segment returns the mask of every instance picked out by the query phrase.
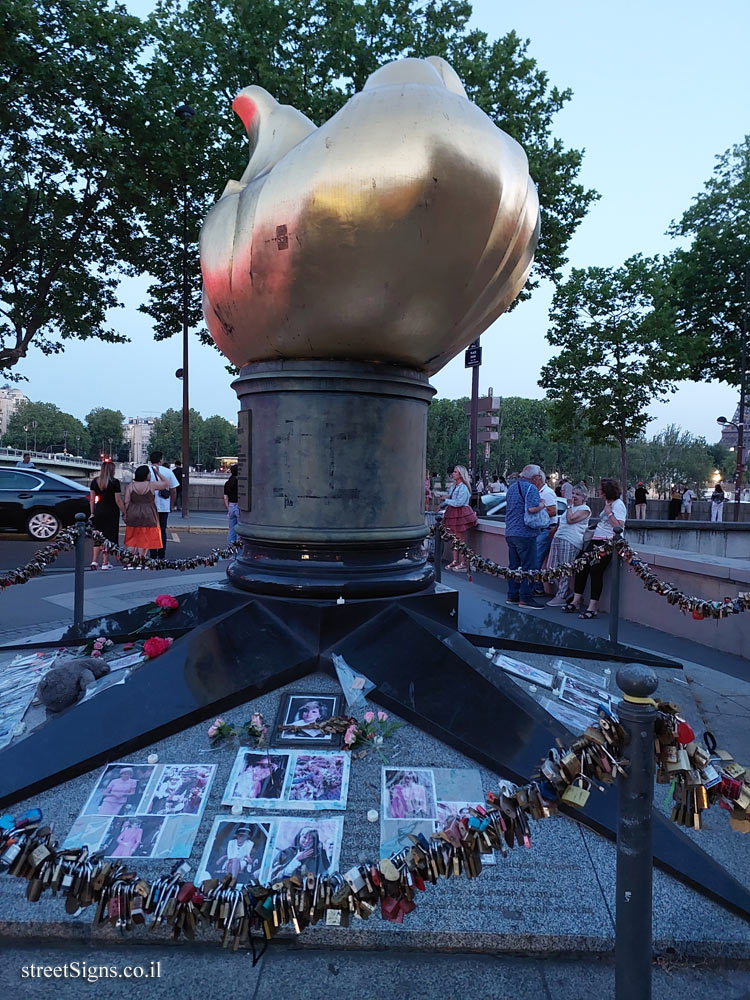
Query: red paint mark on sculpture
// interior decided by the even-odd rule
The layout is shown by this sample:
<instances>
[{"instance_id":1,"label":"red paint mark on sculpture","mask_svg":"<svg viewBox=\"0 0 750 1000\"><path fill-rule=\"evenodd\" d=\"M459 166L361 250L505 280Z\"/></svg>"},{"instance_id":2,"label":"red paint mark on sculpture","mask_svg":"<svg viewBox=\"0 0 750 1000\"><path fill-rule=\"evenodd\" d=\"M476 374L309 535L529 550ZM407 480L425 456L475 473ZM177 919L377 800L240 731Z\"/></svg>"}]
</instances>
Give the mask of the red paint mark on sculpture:
<instances>
[{"instance_id":1,"label":"red paint mark on sculpture","mask_svg":"<svg viewBox=\"0 0 750 1000\"><path fill-rule=\"evenodd\" d=\"M232 108L241 119L246 130L249 131L255 119L259 115L259 110L255 101L247 94L239 93L232 103Z\"/></svg>"}]
</instances>

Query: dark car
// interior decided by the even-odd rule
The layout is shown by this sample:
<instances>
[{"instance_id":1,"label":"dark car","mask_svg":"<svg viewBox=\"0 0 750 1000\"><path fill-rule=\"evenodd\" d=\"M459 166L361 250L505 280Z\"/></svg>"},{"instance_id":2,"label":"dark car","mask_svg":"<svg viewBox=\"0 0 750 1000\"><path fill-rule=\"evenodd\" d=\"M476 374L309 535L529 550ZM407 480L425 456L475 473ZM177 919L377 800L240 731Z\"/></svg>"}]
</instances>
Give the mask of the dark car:
<instances>
[{"instance_id":1,"label":"dark car","mask_svg":"<svg viewBox=\"0 0 750 1000\"><path fill-rule=\"evenodd\" d=\"M55 537L61 528L73 524L77 513L81 512L88 516L90 512L88 488L61 476L41 470L0 467L0 530L10 529L27 533L36 540L48 541Z\"/></svg>"}]
</instances>

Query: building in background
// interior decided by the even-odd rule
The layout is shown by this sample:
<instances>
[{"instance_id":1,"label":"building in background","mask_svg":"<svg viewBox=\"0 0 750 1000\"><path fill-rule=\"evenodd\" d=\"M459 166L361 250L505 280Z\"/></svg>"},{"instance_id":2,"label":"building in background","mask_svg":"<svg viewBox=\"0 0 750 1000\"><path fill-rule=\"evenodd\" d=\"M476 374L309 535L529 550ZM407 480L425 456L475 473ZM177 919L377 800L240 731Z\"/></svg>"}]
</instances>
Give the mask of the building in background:
<instances>
[{"instance_id":1,"label":"building in background","mask_svg":"<svg viewBox=\"0 0 750 1000\"><path fill-rule=\"evenodd\" d=\"M138 465L146 464L148 460L150 439L154 424L154 418L129 418L124 426L124 434L128 447L128 461Z\"/></svg>"},{"instance_id":2,"label":"building in background","mask_svg":"<svg viewBox=\"0 0 750 1000\"><path fill-rule=\"evenodd\" d=\"M22 402L29 402L28 397L18 389L11 388L8 384L0 388L0 438L7 431L8 423L11 417Z\"/></svg>"}]
</instances>

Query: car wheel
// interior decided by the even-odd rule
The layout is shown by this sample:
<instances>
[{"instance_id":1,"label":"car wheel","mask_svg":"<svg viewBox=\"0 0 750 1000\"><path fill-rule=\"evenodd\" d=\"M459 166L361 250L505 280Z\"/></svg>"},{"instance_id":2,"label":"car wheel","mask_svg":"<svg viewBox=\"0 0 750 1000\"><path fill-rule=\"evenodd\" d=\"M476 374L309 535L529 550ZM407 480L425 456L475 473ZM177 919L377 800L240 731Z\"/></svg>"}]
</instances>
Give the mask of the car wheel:
<instances>
[{"instance_id":1,"label":"car wheel","mask_svg":"<svg viewBox=\"0 0 750 1000\"><path fill-rule=\"evenodd\" d=\"M53 539L61 529L62 525L60 520L54 513L47 511L36 511L29 518L27 522L27 532L34 540L47 541Z\"/></svg>"}]
</instances>

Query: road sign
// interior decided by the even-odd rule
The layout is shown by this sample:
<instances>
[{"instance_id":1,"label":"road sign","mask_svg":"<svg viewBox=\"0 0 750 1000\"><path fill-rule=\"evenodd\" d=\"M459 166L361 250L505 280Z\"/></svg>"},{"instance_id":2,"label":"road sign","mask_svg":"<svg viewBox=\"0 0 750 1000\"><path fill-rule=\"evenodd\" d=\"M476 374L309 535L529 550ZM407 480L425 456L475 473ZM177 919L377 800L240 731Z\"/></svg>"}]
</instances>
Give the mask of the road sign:
<instances>
[{"instance_id":1,"label":"road sign","mask_svg":"<svg viewBox=\"0 0 750 1000\"><path fill-rule=\"evenodd\" d=\"M478 426L486 428L493 427L499 427L500 419L498 416L488 415L483 415L478 418Z\"/></svg>"},{"instance_id":2,"label":"road sign","mask_svg":"<svg viewBox=\"0 0 750 1000\"><path fill-rule=\"evenodd\" d=\"M499 435L497 431L483 431L478 433L477 438L478 443L484 443L493 441L497 441L499 439Z\"/></svg>"},{"instance_id":3,"label":"road sign","mask_svg":"<svg viewBox=\"0 0 750 1000\"><path fill-rule=\"evenodd\" d=\"M482 361L482 347L477 343L473 343L465 352L465 368L477 367L481 365Z\"/></svg>"},{"instance_id":4,"label":"road sign","mask_svg":"<svg viewBox=\"0 0 750 1000\"><path fill-rule=\"evenodd\" d=\"M501 397L483 397L478 400L478 413L485 413L499 411L501 408ZM471 403L467 402L465 405L465 414L471 414Z\"/></svg>"}]
</instances>

